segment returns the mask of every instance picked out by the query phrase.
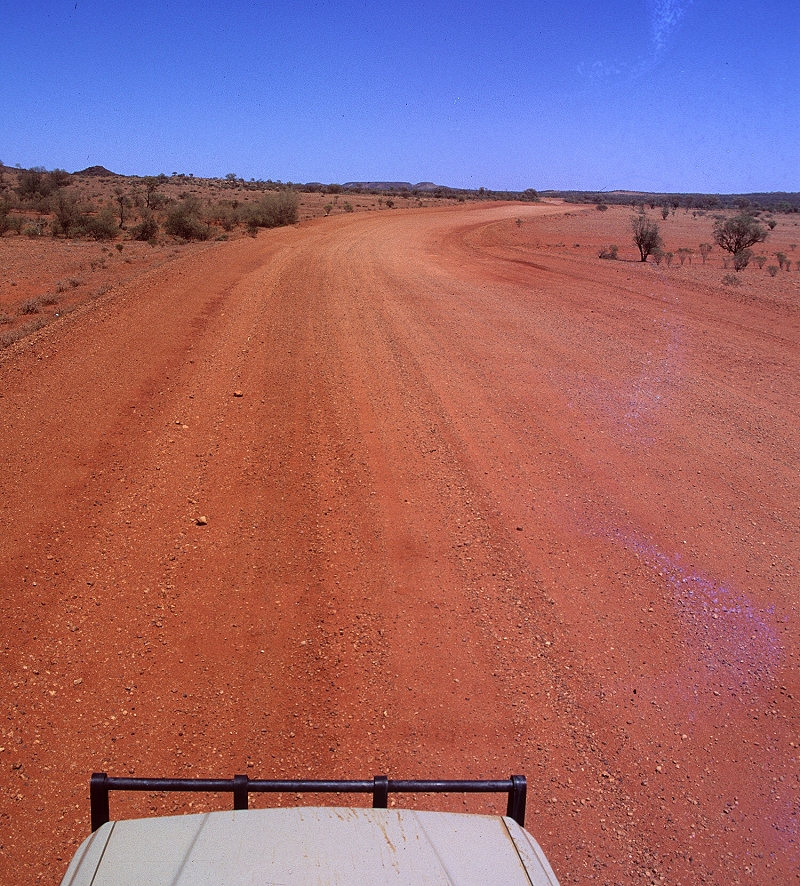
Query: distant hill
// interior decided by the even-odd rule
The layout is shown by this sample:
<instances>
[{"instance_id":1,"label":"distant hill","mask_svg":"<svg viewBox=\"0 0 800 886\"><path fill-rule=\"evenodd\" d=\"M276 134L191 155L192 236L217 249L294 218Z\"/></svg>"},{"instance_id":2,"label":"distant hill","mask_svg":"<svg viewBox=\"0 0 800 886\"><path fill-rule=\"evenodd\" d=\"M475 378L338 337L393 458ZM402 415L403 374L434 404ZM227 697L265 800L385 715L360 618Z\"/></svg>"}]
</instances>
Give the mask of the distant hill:
<instances>
[{"instance_id":1,"label":"distant hill","mask_svg":"<svg viewBox=\"0 0 800 886\"><path fill-rule=\"evenodd\" d=\"M346 189L354 189L388 191L433 191L440 187L432 182L423 182L415 184L408 182L398 182L376 181L374 182L347 182L342 187Z\"/></svg>"},{"instance_id":2,"label":"distant hill","mask_svg":"<svg viewBox=\"0 0 800 886\"><path fill-rule=\"evenodd\" d=\"M74 175L90 177L120 177L119 174L113 172L100 165L95 165L79 171L75 172Z\"/></svg>"}]
</instances>

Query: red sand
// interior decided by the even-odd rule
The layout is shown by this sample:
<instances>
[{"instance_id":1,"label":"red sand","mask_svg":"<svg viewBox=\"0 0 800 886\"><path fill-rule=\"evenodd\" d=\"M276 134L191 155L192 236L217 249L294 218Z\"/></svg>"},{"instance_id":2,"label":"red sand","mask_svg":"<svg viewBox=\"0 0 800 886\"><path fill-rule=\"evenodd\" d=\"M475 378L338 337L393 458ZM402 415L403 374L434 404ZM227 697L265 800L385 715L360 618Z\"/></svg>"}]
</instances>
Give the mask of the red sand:
<instances>
[{"instance_id":1,"label":"red sand","mask_svg":"<svg viewBox=\"0 0 800 886\"><path fill-rule=\"evenodd\" d=\"M459 208L341 215L226 243L206 244L120 282L114 289L0 353L0 567L4 688L0 729L0 882L57 884L89 824L88 775L320 777L529 777L528 828L540 841L562 883L786 883L798 877L798 624L799 275L746 269L740 287L724 286L718 249L705 267L635 263L626 212L491 204ZM112 817L227 807L230 797L112 795ZM676 247L710 240L711 220L680 215L662 226ZM397 800L441 808L501 811L503 801L456 797ZM599 261L596 248L617 241L623 261ZM775 230L770 250L796 236L788 219Z\"/></svg>"}]
</instances>

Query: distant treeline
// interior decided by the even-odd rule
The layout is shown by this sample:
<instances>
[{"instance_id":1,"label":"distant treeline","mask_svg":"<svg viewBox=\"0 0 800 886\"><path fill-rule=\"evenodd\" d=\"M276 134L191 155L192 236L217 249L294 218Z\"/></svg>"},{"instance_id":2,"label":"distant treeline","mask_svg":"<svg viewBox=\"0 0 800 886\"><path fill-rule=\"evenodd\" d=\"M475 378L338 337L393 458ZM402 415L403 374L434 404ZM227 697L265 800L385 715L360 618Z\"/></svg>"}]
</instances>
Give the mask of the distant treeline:
<instances>
[{"instance_id":1,"label":"distant treeline","mask_svg":"<svg viewBox=\"0 0 800 886\"><path fill-rule=\"evenodd\" d=\"M707 210L735 210L741 212L756 211L786 213L800 212L800 192L779 192L736 194L687 194L616 191L611 192L546 190L539 193L541 197L561 198L567 202L579 204L608 205L622 205L636 208L644 205L654 209L661 207Z\"/></svg>"}]
</instances>

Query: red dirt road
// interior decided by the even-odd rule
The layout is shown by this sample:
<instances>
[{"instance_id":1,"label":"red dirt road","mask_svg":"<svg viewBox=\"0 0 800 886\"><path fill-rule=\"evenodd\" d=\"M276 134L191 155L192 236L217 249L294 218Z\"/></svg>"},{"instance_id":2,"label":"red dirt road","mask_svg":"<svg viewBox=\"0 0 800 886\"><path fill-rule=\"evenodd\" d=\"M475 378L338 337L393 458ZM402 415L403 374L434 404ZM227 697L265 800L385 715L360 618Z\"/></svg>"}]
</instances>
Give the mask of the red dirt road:
<instances>
[{"instance_id":1,"label":"red dirt road","mask_svg":"<svg viewBox=\"0 0 800 886\"><path fill-rule=\"evenodd\" d=\"M529 776L528 827L541 843L562 883L794 883L800 864L798 757L798 487L800 319L796 299L747 298L662 268L540 245L567 224L591 240L593 219L564 219L556 206L481 205L457 209L352 214L205 248L143 275L0 354L0 562L3 686L0 731L0 882L57 884L78 842L88 833L88 776L93 771L154 776L477 777ZM113 796L111 817L227 806L231 798ZM450 809L502 809L502 799L449 797Z\"/></svg>"}]
</instances>

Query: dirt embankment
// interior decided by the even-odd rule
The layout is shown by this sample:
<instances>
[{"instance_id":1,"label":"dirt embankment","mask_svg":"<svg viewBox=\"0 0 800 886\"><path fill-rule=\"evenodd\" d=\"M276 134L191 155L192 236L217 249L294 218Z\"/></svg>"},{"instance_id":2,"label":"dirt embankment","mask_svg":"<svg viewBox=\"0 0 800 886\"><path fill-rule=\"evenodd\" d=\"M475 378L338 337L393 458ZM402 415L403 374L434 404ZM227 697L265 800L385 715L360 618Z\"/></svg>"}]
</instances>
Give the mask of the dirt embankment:
<instances>
[{"instance_id":1,"label":"dirt embankment","mask_svg":"<svg viewBox=\"0 0 800 886\"><path fill-rule=\"evenodd\" d=\"M0 730L0 881L57 884L76 845L88 832L88 774L301 776L488 777L523 772L529 777L528 827L543 845L562 883L787 883L798 872L798 641L795 614L798 570L798 302L793 273L773 278L748 268L739 287L723 286L718 265L660 266L598 260L595 247L627 237L627 213L572 213L554 206L493 206L344 215L204 248L143 272L0 354L0 560L3 691ZM113 796L111 816L219 807L230 798ZM686 217L667 222L676 240L707 241L709 221ZM452 809L502 809L500 799L449 797Z\"/></svg>"}]
</instances>

